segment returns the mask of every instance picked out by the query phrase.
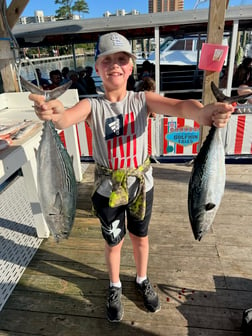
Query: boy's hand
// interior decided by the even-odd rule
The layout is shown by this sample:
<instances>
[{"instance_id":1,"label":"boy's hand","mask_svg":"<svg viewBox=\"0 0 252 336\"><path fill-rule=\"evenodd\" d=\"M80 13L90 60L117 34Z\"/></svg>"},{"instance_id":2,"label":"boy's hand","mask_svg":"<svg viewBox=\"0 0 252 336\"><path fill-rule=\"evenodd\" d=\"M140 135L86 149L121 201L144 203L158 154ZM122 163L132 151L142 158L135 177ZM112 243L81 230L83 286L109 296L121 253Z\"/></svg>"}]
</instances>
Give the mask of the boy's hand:
<instances>
[{"instance_id":1,"label":"boy's hand","mask_svg":"<svg viewBox=\"0 0 252 336\"><path fill-rule=\"evenodd\" d=\"M221 128L225 127L230 118L232 113L234 112L234 108L231 104L223 103L212 103L214 104L209 104L203 107L203 110L201 115L203 119L202 125L206 125L211 126L213 125L219 128Z\"/></svg>"},{"instance_id":2,"label":"boy's hand","mask_svg":"<svg viewBox=\"0 0 252 336\"><path fill-rule=\"evenodd\" d=\"M28 98L34 102L34 106L35 112L39 119L46 121L47 120L51 120L55 122L59 120L61 115L64 111L64 107L62 103L58 100L53 100L46 102L45 101L45 97L41 95L34 94L30 94Z\"/></svg>"}]
</instances>

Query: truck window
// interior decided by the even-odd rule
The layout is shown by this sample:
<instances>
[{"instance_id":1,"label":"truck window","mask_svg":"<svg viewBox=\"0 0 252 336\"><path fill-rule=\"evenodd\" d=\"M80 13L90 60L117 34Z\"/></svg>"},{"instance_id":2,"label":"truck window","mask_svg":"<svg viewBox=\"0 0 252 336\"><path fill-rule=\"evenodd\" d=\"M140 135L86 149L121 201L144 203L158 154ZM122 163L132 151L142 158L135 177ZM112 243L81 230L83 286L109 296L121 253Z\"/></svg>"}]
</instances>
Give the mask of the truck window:
<instances>
[{"instance_id":1,"label":"truck window","mask_svg":"<svg viewBox=\"0 0 252 336\"><path fill-rule=\"evenodd\" d=\"M162 45L161 43L160 49L160 52L164 51L172 42L174 40L170 39L168 39L164 41Z\"/></svg>"},{"instance_id":2,"label":"truck window","mask_svg":"<svg viewBox=\"0 0 252 336\"><path fill-rule=\"evenodd\" d=\"M193 40L191 39L187 39L189 40L185 40L185 50L191 51L192 49L193 51Z\"/></svg>"},{"instance_id":3,"label":"truck window","mask_svg":"<svg viewBox=\"0 0 252 336\"><path fill-rule=\"evenodd\" d=\"M182 40L178 40L170 49L171 50L184 50L185 42L185 40L181 39Z\"/></svg>"}]
</instances>

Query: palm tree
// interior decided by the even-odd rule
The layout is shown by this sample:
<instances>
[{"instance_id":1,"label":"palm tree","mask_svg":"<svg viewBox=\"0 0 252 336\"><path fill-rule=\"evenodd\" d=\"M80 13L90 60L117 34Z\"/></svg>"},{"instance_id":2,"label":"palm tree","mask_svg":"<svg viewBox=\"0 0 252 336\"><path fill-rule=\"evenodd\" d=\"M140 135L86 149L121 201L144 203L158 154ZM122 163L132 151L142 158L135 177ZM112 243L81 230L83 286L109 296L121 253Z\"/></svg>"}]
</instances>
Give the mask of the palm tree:
<instances>
[{"instance_id":1,"label":"palm tree","mask_svg":"<svg viewBox=\"0 0 252 336\"><path fill-rule=\"evenodd\" d=\"M88 4L84 1L86 0L77 0L72 7L72 10L78 12L79 14L79 16L81 16L80 13L89 13L89 11Z\"/></svg>"},{"instance_id":2,"label":"palm tree","mask_svg":"<svg viewBox=\"0 0 252 336\"><path fill-rule=\"evenodd\" d=\"M73 15L73 11L75 11L79 12L79 15L82 11L84 13L88 13L89 11L88 5L87 4L85 0L78 0L73 3L73 0L55 0L55 4L63 5L57 9L56 12L56 17L59 19L72 19Z\"/></svg>"}]
</instances>

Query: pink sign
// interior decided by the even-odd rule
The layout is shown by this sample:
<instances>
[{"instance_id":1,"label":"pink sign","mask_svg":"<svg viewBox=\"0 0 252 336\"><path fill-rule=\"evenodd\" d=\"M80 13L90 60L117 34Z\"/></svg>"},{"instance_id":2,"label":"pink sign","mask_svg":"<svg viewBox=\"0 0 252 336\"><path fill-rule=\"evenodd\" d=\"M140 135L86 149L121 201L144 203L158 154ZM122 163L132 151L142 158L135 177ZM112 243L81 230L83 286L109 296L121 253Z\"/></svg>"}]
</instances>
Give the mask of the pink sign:
<instances>
[{"instance_id":1,"label":"pink sign","mask_svg":"<svg viewBox=\"0 0 252 336\"><path fill-rule=\"evenodd\" d=\"M220 72L223 66L228 50L228 46L216 44L202 43L202 48L199 65L199 69L205 70L209 71Z\"/></svg>"}]
</instances>

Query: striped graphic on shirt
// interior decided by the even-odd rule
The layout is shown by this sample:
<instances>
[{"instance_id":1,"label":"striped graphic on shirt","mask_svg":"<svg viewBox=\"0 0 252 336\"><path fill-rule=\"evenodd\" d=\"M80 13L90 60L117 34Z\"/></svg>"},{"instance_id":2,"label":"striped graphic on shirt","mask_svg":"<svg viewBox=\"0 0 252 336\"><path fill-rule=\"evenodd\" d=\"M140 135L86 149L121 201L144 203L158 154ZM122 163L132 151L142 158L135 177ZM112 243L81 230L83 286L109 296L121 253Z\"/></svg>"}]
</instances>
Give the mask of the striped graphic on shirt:
<instances>
[{"instance_id":1,"label":"striped graphic on shirt","mask_svg":"<svg viewBox=\"0 0 252 336\"><path fill-rule=\"evenodd\" d=\"M125 115L124 120L121 115L117 117L113 117L106 120L105 132L106 132L107 147L109 164L110 169L121 169L125 167L125 162L127 168L132 167L138 168L137 155L137 139L135 131L135 120L133 112L129 112L131 113Z\"/></svg>"}]
</instances>

